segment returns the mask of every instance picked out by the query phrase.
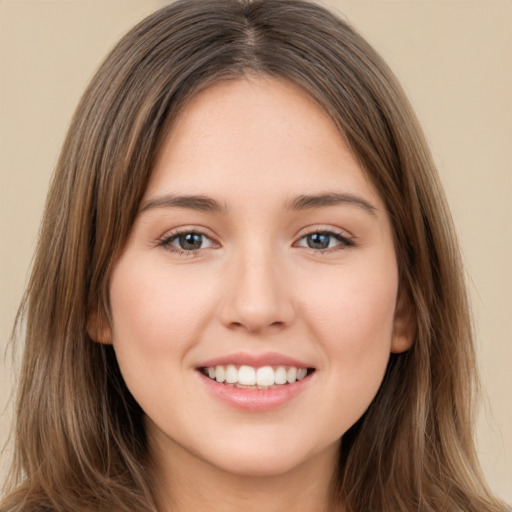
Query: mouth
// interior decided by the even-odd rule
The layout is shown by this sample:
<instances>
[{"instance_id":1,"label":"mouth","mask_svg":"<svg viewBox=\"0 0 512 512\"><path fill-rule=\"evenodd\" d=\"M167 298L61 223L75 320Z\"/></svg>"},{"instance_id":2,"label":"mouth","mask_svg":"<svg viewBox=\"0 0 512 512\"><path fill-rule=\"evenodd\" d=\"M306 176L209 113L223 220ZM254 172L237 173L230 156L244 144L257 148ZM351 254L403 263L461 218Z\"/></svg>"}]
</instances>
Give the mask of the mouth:
<instances>
[{"instance_id":1,"label":"mouth","mask_svg":"<svg viewBox=\"0 0 512 512\"><path fill-rule=\"evenodd\" d=\"M274 352L256 353L238 352L225 355L203 362L195 368L196 372L208 393L221 403L242 411L250 413L262 413L297 403L298 397L306 394L308 401L313 395L306 390L315 389L316 373L316 368L303 361L296 359L285 354Z\"/></svg>"},{"instance_id":2,"label":"mouth","mask_svg":"<svg viewBox=\"0 0 512 512\"><path fill-rule=\"evenodd\" d=\"M280 365L276 366L265 365L257 367L246 365L227 364L227 365L206 366L198 368L201 373L213 381L226 386L242 389L274 389L288 386L297 382L301 381L313 373L316 369L301 367Z\"/></svg>"}]
</instances>

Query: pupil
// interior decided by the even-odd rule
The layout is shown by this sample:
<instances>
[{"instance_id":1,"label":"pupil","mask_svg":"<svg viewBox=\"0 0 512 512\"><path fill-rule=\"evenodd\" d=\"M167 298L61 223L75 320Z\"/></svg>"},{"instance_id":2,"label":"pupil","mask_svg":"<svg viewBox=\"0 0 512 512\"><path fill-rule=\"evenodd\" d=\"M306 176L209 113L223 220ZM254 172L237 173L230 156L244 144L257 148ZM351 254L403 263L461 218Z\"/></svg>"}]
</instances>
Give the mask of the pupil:
<instances>
[{"instance_id":1,"label":"pupil","mask_svg":"<svg viewBox=\"0 0 512 512\"><path fill-rule=\"evenodd\" d=\"M330 235L323 233L314 233L307 236L307 241L308 247L316 249L324 249L328 248L330 240Z\"/></svg>"},{"instance_id":2,"label":"pupil","mask_svg":"<svg viewBox=\"0 0 512 512\"><path fill-rule=\"evenodd\" d=\"M182 249L187 250L191 250L200 249L202 244L202 235L195 233L188 233L179 237L179 242Z\"/></svg>"}]
</instances>

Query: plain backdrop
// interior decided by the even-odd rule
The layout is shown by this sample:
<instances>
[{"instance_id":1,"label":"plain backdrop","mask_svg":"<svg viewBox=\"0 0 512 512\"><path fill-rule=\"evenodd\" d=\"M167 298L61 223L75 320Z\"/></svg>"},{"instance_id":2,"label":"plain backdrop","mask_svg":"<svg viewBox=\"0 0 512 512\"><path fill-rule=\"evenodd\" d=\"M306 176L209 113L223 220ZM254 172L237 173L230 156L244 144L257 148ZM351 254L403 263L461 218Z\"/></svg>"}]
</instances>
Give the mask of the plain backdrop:
<instances>
[{"instance_id":1,"label":"plain backdrop","mask_svg":"<svg viewBox=\"0 0 512 512\"><path fill-rule=\"evenodd\" d=\"M385 58L404 85L424 127L447 192L463 248L475 317L478 355L484 393L477 425L478 447L484 470L494 491L512 503L512 199L512 58L512 2L508 0L327 0L322 3L335 9L359 29ZM27 278L48 185L70 117L85 86L107 51L138 20L168 2L153 0L0 0L0 348L2 356ZM8 400L14 383L11 359L0 359L0 443L7 439L12 417ZM5 473L10 452L8 444L0 463L0 481Z\"/></svg>"}]
</instances>

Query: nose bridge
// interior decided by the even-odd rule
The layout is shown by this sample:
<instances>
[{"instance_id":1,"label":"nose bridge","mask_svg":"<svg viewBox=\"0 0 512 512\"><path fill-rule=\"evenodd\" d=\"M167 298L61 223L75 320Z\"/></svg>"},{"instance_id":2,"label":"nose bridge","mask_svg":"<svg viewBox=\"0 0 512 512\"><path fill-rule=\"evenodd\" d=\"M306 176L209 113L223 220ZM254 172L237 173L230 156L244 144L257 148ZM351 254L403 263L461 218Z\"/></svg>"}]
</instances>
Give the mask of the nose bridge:
<instances>
[{"instance_id":1,"label":"nose bridge","mask_svg":"<svg viewBox=\"0 0 512 512\"><path fill-rule=\"evenodd\" d=\"M229 263L230 269L226 286L226 293L221 313L223 322L228 326L244 328L249 331L260 331L270 327L282 327L290 323L293 317L293 307L290 290L287 286L284 271L284 265L277 250L266 240L266 244L254 239L237 250Z\"/></svg>"}]
</instances>

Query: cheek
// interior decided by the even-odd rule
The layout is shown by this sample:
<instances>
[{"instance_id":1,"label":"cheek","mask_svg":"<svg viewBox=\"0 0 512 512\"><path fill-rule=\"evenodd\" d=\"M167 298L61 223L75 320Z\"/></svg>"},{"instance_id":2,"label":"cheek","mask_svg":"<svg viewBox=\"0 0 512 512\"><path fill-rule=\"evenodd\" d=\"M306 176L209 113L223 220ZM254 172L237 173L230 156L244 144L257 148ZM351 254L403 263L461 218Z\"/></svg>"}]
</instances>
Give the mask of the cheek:
<instances>
[{"instance_id":1,"label":"cheek","mask_svg":"<svg viewBox=\"0 0 512 512\"><path fill-rule=\"evenodd\" d=\"M385 273L374 272L369 269L345 268L325 279L322 286L316 286L314 293L310 291L308 301L303 303L303 307L308 309L306 317L310 319L309 329L322 346L325 357L324 366L328 370L325 374L330 381L328 386L334 402L339 404L339 409L325 412L334 417L333 422L348 428L362 415L373 399L379 388L389 359L392 339L394 314L397 294L397 277L390 265Z\"/></svg>"},{"instance_id":2,"label":"cheek","mask_svg":"<svg viewBox=\"0 0 512 512\"><path fill-rule=\"evenodd\" d=\"M146 256L140 259L135 251L125 254L117 263L110 280L110 300L112 315L112 338L117 360L124 379L133 396L146 412L162 409L173 411L176 406L177 395L162 393L162 389L177 389L187 371L187 354L193 346L199 342L204 325L212 314L212 298L213 286L207 287L203 286L204 277L199 274L181 272Z\"/></svg>"},{"instance_id":3,"label":"cheek","mask_svg":"<svg viewBox=\"0 0 512 512\"><path fill-rule=\"evenodd\" d=\"M168 351L179 351L194 340L211 313L211 301L212 286L206 287L200 274L180 272L165 266L135 261L133 257L120 260L113 273L110 285L110 296L113 319L113 338L116 345L127 345L131 349L143 349L146 354L161 353Z\"/></svg>"},{"instance_id":4,"label":"cheek","mask_svg":"<svg viewBox=\"0 0 512 512\"><path fill-rule=\"evenodd\" d=\"M305 283L305 289L299 295L306 298L302 303L302 307L307 309L307 317L312 318L312 325L321 330L320 338L334 348L346 349L350 347L356 352L364 352L366 347L370 345L380 344L385 340L386 349L390 348L397 294L397 275L392 264L386 267L383 272L371 271L367 268L347 267L333 270L323 276L316 275L314 283Z\"/></svg>"}]
</instances>

